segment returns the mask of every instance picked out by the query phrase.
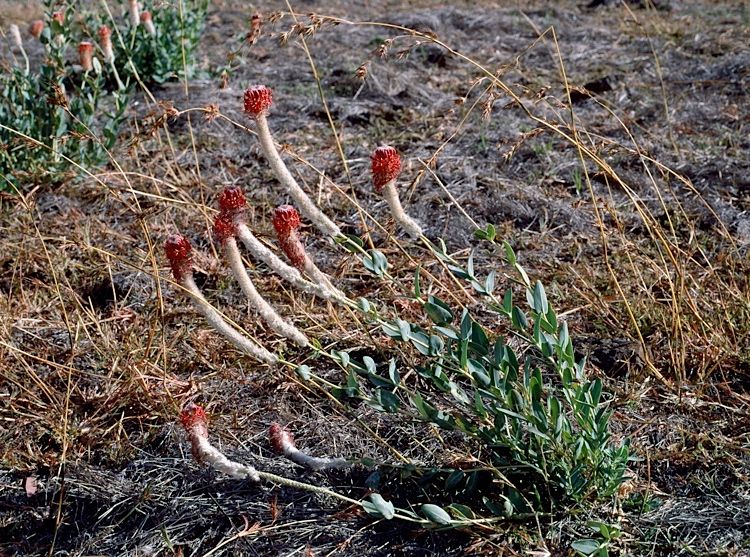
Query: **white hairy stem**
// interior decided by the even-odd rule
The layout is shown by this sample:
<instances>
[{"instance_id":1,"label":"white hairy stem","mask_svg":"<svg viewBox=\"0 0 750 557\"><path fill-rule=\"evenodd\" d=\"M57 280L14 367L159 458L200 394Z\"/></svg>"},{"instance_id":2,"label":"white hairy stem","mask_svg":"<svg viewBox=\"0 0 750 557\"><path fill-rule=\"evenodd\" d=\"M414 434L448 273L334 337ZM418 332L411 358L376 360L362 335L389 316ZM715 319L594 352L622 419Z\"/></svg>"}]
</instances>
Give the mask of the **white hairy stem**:
<instances>
[{"instance_id":1,"label":"white hairy stem","mask_svg":"<svg viewBox=\"0 0 750 557\"><path fill-rule=\"evenodd\" d=\"M216 331L222 335L238 349L255 358L269 364L274 364L278 362L278 358L273 354L258 344L246 337L225 321L219 313L204 297L195 283L192 274L188 273L182 278L180 282L192 299L196 308Z\"/></svg>"},{"instance_id":2,"label":"white hairy stem","mask_svg":"<svg viewBox=\"0 0 750 557\"><path fill-rule=\"evenodd\" d=\"M188 434L191 443L193 455L198 461L209 465L216 470L236 479L249 479L255 482L260 482L261 479L256 469L251 466L232 461L211 444L202 434L200 426L191 428Z\"/></svg>"},{"instance_id":3,"label":"white hairy stem","mask_svg":"<svg viewBox=\"0 0 750 557\"><path fill-rule=\"evenodd\" d=\"M152 19L150 18L143 21L144 26L149 35L154 36L156 36L156 31L155 26Z\"/></svg>"},{"instance_id":4,"label":"white hairy stem","mask_svg":"<svg viewBox=\"0 0 750 557\"><path fill-rule=\"evenodd\" d=\"M396 180L391 180L383 187L383 195L390 207L393 216L395 220L412 238L417 239L423 235L423 231L416 221L405 212L401 204L396 187Z\"/></svg>"},{"instance_id":5,"label":"white hairy stem","mask_svg":"<svg viewBox=\"0 0 750 557\"><path fill-rule=\"evenodd\" d=\"M308 468L314 471L318 471L326 469L341 469L349 467L349 463L344 459L339 457L335 458L315 457L307 454L301 451L294 446L287 446L284 450L284 456L295 463Z\"/></svg>"},{"instance_id":6,"label":"white hairy stem","mask_svg":"<svg viewBox=\"0 0 750 557\"><path fill-rule=\"evenodd\" d=\"M257 132L262 149L267 160L281 184L285 186L301 211L319 230L328 235L335 237L341 234L339 227L328 218L313 202L297 183L280 156L272 138L265 113L260 113L255 118L257 125Z\"/></svg>"},{"instance_id":7,"label":"white hairy stem","mask_svg":"<svg viewBox=\"0 0 750 557\"><path fill-rule=\"evenodd\" d=\"M231 237L224 241L224 250L232 271L241 288L251 304L258 312L264 321L276 332L303 347L310 345L307 337L293 325L286 322L276 311L259 293L247 273L238 248L235 239Z\"/></svg>"},{"instance_id":8,"label":"white hairy stem","mask_svg":"<svg viewBox=\"0 0 750 557\"><path fill-rule=\"evenodd\" d=\"M334 294L327 289L304 279L298 269L286 263L257 239L247 226L243 223L235 221L237 236L252 255L265 263L282 278L301 291L319 296L325 299L330 299Z\"/></svg>"},{"instance_id":9,"label":"white hairy stem","mask_svg":"<svg viewBox=\"0 0 750 557\"><path fill-rule=\"evenodd\" d=\"M137 0L130 0L129 5L130 23L133 28L138 27L140 20L140 14L138 2Z\"/></svg>"},{"instance_id":10,"label":"white hairy stem","mask_svg":"<svg viewBox=\"0 0 750 557\"><path fill-rule=\"evenodd\" d=\"M346 295L334 286L331 281L329 276L318 268L309 256L305 253L305 257L303 267L305 273L321 288L326 290L330 293L330 297L343 301L346 299Z\"/></svg>"}]
</instances>

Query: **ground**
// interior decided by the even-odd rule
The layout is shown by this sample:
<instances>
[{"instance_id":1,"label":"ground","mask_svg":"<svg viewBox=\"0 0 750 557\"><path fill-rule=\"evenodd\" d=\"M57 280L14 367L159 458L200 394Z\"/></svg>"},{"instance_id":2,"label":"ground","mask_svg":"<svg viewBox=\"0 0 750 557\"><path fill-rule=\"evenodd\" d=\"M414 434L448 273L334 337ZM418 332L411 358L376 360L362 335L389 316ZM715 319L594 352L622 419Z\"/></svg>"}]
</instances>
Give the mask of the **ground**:
<instances>
[{"instance_id":1,"label":"ground","mask_svg":"<svg viewBox=\"0 0 750 557\"><path fill-rule=\"evenodd\" d=\"M571 540L591 537L587 518L619 525L624 533L609 551L641 555L750 555L750 287L748 283L750 235L750 11L746 2L465 2L291 3L305 25L310 12L333 18L305 37L309 58L297 33L280 47L279 35L294 28L284 2L219 2L211 7L197 63L202 70L187 84L170 82L136 98L112 164L63 182L31 184L22 195L4 193L0 203L0 555L516 555L572 555ZM186 402L200 402L209 411L211 439L229 455L265 470L362 498L373 469L307 473L272 452L265 433L274 420L288 426L309 452L395 463L395 453L426 466L440 466L471 453L472 447L418 422L360 406L343 406L299 379L291 368L272 369L241 355L212 331L173 285L161 247L168 234L180 230L196 248L196 279L211 302L292 363L308 363L321 377L340 382L340 369L280 339L255 318L228 272L210 232L219 191L229 183L244 187L251 204L250 227L273 246L272 207L288 201L273 179L240 103L244 88L260 82L274 89L270 125L302 184L346 232L366 236L387 255L396 276L410 285L417 264L433 275L435 292L451 290L450 279L428 251L397 233L385 204L370 188L369 155L378 144L393 144L404 156L402 201L431 239L441 238L461 260L475 247L477 268L504 270L502 259L473 238L474 225L493 223L569 324L577 348L610 394L614 437L630 439L634 455L620 496L595 508L528 521L511 521L491 530L435 531L374 519L329 497L289 488L228 479L194 462L177 416ZM260 265L252 277L282 313L326 348L385 358L395 350L386 337L319 299L295 293ZM411 311L391 287L381 285L354 260L306 225L304 242L340 288L353 296L365 296L394 311ZM417 481L386 472L381 491L403 506L430 491ZM151 125L170 105L179 111L215 105L221 115L212 119L199 110L183 112L160 129ZM250 14L263 14L262 35L253 46L242 46ZM0 23L24 23L32 14L5 0ZM233 52L226 84L218 73Z\"/></svg>"}]
</instances>

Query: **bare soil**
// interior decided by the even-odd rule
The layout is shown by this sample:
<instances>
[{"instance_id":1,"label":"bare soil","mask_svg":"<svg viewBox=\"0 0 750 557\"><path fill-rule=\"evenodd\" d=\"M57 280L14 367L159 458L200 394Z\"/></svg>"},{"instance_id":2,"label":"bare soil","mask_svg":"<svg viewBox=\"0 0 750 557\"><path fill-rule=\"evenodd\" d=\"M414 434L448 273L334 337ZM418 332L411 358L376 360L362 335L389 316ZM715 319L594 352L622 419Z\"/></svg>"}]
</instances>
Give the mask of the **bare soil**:
<instances>
[{"instance_id":1,"label":"bare soil","mask_svg":"<svg viewBox=\"0 0 750 557\"><path fill-rule=\"evenodd\" d=\"M646 555L750 555L750 287L748 283L750 232L750 10L746 2L512 2L320 2L295 4L296 11L428 31L455 52L391 27L327 22L306 39L329 113L298 36L279 47L279 35L293 28L290 15L271 21L283 3L220 2L211 9L200 54L201 75L193 81L151 89L159 104L139 96L115 164L68 182L31 185L23 196L2 194L0 202L0 555L332 555L386 556L571 554L570 541L591 536L586 519L620 524L624 533L610 553ZM241 105L242 91L263 82L275 91L270 126L303 185L346 232L365 236L388 256L394 272L408 284L418 263L437 278L436 289L450 283L444 271L425 251L397 235L385 204L370 188L369 155L381 143L396 146L405 159L401 200L431 238L441 238L462 259L475 247L478 268L502 270L502 260L474 239L472 222L495 225L571 326L579 350L613 395L615 437L629 436L635 457L620 497L585 513L509 523L490 531L430 531L373 519L322 495L228 480L194 462L176 416L186 401L202 402L211 416L211 439L230 456L259 468L363 498L371 484L402 507L435 495L435 487L389 469L318 473L305 472L274 454L265 436L271 421L288 425L309 452L397 463L396 452L424 466L448 465L470 457L472 448L459 438L441 437L424 424L363 407L343 408L285 371L269 370L234 351L206 325L171 284L160 244L176 229L189 237L196 251L197 281L212 302L290 362L311 364L319 375L340 382L340 370L275 337L247 308L209 233L221 187L239 183L249 195L251 228L272 245L271 211L288 199L280 192L250 130ZM325 347L387 359L393 344L322 301L292 292L264 267L255 267L253 278L280 311ZM305 242L343 291L368 297L395 311L412 311L408 304L308 226ZM151 128L169 104L179 110L217 106L223 117L208 119L197 109L168 120L166 128ZM263 34L254 46L242 45L249 17L257 8L264 16ZM463 55L502 78L516 98L480 79L482 70ZM218 73L230 52L236 52L226 87ZM580 144L596 154L610 170L581 157ZM568 130L574 117L577 143L554 129ZM336 126L346 165L334 139L328 114ZM18 10L8 8L3 23L17 22ZM375 51L392 38L386 58ZM355 74L367 62L366 80ZM363 217L353 199L373 217Z\"/></svg>"}]
</instances>

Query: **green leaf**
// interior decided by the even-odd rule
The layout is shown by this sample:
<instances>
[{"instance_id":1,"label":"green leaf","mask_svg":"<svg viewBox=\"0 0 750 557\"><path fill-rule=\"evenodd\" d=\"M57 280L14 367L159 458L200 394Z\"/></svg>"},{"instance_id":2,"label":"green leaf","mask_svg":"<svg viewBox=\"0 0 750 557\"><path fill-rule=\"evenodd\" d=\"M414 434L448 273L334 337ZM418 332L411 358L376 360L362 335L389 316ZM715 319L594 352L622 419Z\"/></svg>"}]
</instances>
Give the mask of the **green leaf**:
<instances>
[{"instance_id":1,"label":"green leaf","mask_svg":"<svg viewBox=\"0 0 750 557\"><path fill-rule=\"evenodd\" d=\"M363 265L374 274L380 277L383 277L388 265L387 260L384 254L378 250L372 249L367 251L367 255L362 258Z\"/></svg>"},{"instance_id":2,"label":"green leaf","mask_svg":"<svg viewBox=\"0 0 750 557\"><path fill-rule=\"evenodd\" d=\"M306 365L300 365L295 369L300 378L305 381L309 381L311 377L311 368Z\"/></svg>"},{"instance_id":3,"label":"green leaf","mask_svg":"<svg viewBox=\"0 0 750 557\"><path fill-rule=\"evenodd\" d=\"M505 250L506 258L508 262L511 266L516 266L517 260L515 254L512 248L508 242L504 240L503 245Z\"/></svg>"},{"instance_id":4,"label":"green leaf","mask_svg":"<svg viewBox=\"0 0 750 557\"><path fill-rule=\"evenodd\" d=\"M464 309L462 315L460 326L460 339L464 340L468 340L470 338L472 330L472 320L469 314L467 309Z\"/></svg>"},{"instance_id":5,"label":"green leaf","mask_svg":"<svg viewBox=\"0 0 750 557\"><path fill-rule=\"evenodd\" d=\"M453 503L446 508L451 511L454 516L459 519L467 519L472 520L476 518L475 514L470 507L457 503Z\"/></svg>"},{"instance_id":6,"label":"green leaf","mask_svg":"<svg viewBox=\"0 0 750 557\"><path fill-rule=\"evenodd\" d=\"M421 510L425 517L431 522L442 526L451 524L452 520L449 514L442 508L433 504L422 504Z\"/></svg>"},{"instance_id":7,"label":"green leaf","mask_svg":"<svg viewBox=\"0 0 750 557\"><path fill-rule=\"evenodd\" d=\"M449 306L444 302L438 298L433 296L429 296L428 301L424 306L424 310L432 321L437 325L441 325L441 326L449 324L453 321L454 316Z\"/></svg>"},{"instance_id":8,"label":"green leaf","mask_svg":"<svg viewBox=\"0 0 750 557\"><path fill-rule=\"evenodd\" d=\"M491 294L494 290L496 283L496 273L493 269L487 276L485 280L484 289L487 294Z\"/></svg>"},{"instance_id":9,"label":"green leaf","mask_svg":"<svg viewBox=\"0 0 750 557\"><path fill-rule=\"evenodd\" d=\"M415 299L420 299L422 294L421 289L421 265L418 265L415 271L414 278L414 295Z\"/></svg>"},{"instance_id":10,"label":"green leaf","mask_svg":"<svg viewBox=\"0 0 750 557\"><path fill-rule=\"evenodd\" d=\"M378 401L384 410L389 413L395 413L398 409L400 405L400 402L397 396L390 391L382 389L376 390L376 397Z\"/></svg>"},{"instance_id":11,"label":"green leaf","mask_svg":"<svg viewBox=\"0 0 750 557\"><path fill-rule=\"evenodd\" d=\"M400 377L396 365L395 359L391 359L389 362L389 377L394 386L398 386L400 382Z\"/></svg>"},{"instance_id":12,"label":"green leaf","mask_svg":"<svg viewBox=\"0 0 750 557\"><path fill-rule=\"evenodd\" d=\"M537 281L534 288L533 293L533 307L539 314L545 315L548 313L549 307L548 302L544 288L541 282Z\"/></svg>"},{"instance_id":13,"label":"green leaf","mask_svg":"<svg viewBox=\"0 0 750 557\"><path fill-rule=\"evenodd\" d=\"M578 539L571 543L571 548L583 555L587 557L591 556L598 551L600 547L600 543L596 540L592 539Z\"/></svg>"},{"instance_id":14,"label":"green leaf","mask_svg":"<svg viewBox=\"0 0 750 557\"><path fill-rule=\"evenodd\" d=\"M381 517L390 520L395 517L395 509L392 503L385 500L379 493L371 493L369 496L371 501L363 501L362 506L367 513L372 515Z\"/></svg>"},{"instance_id":15,"label":"green leaf","mask_svg":"<svg viewBox=\"0 0 750 557\"><path fill-rule=\"evenodd\" d=\"M601 380L597 378L593 382L591 386L591 397L593 406L598 406L601 397L602 389L602 384Z\"/></svg>"},{"instance_id":16,"label":"green leaf","mask_svg":"<svg viewBox=\"0 0 750 557\"><path fill-rule=\"evenodd\" d=\"M467 262L467 265L466 270L468 274L469 275L473 277L474 275L474 254L472 250L469 255Z\"/></svg>"},{"instance_id":17,"label":"green leaf","mask_svg":"<svg viewBox=\"0 0 750 557\"><path fill-rule=\"evenodd\" d=\"M513 326L517 329L521 330L525 330L528 326L528 321L525 315L521 309L517 306L513 306L511 319Z\"/></svg>"},{"instance_id":18,"label":"green leaf","mask_svg":"<svg viewBox=\"0 0 750 557\"><path fill-rule=\"evenodd\" d=\"M369 356L364 356L363 358L363 362L368 372L373 373L373 374L377 372L377 368L375 363L373 359Z\"/></svg>"}]
</instances>

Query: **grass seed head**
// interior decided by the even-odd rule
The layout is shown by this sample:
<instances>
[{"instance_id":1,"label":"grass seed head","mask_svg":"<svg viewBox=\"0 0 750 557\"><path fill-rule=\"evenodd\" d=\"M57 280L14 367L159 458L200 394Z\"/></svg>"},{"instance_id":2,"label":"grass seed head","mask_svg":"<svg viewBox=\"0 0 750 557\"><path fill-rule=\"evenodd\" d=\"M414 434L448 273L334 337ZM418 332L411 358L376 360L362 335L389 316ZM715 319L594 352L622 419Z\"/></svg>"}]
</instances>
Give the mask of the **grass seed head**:
<instances>
[{"instance_id":1,"label":"grass seed head","mask_svg":"<svg viewBox=\"0 0 750 557\"><path fill-rule=\"evenodd\" d=\"M174 278L179 282L188 274L192 272L192 267L191 246L188 240L183 236L179 234L172 234L167 239L164 246L165 252L170 264Z\"/></svg>"},{"instance_id":2,"label":"grass seed head","mask_svg":"<svg viewBox=\"0 0 750 557\"><path fill-rule=\"evenodd\" d=\"M376 148L371 157L371 167L374 187L377 192L381 192L384 186L389 182L397 178L401 169L401 164L400 157L395 148L388 146L381 146Z\"/></svg>"},{"instance_id":3,"label":"grass seed head","mask_svg":"<svg viewBox=\"0 0 750 557\"><path fill-rule=\"evenodd\" d=\"M253 117L266 113L272 103L272 90L264 85L257 85L247 89L244 94L244 111L249 115Z\"/></svg>"}]
</instances>

